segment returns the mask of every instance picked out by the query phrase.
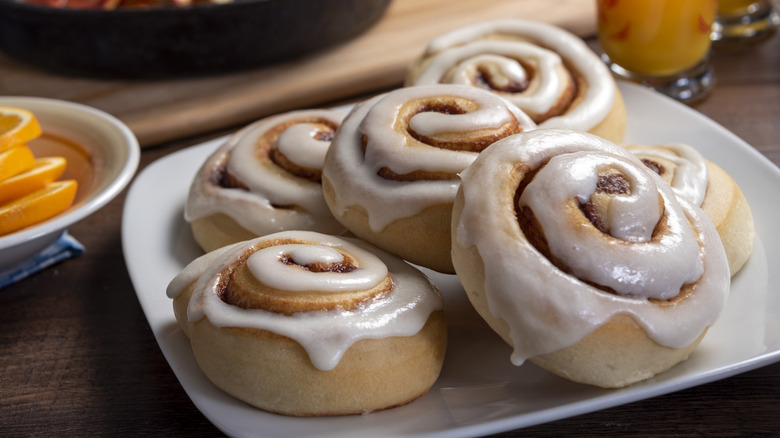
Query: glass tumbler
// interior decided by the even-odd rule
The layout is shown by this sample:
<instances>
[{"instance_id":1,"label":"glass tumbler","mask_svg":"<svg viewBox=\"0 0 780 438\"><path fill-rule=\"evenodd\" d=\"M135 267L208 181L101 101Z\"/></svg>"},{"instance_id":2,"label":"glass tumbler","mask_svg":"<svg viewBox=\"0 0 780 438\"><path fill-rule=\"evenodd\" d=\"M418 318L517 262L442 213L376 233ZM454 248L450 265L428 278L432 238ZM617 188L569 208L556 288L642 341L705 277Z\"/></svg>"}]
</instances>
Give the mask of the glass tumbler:
<instances>
[{"instance_id":1,"label":"glass tumbler","mask_svg":"<svg viewBox=\"0 0 780 438\"><path fill-rule=\"evenodd\" d=\"M772 35L780 23L780 15L770 0L719 0L718 9L711 36L715 46L739 46L761 41Z\"/></svg>"},{"instance_id":2,"label":"glass tumbler","mask_svg":"<svg viewBox=\"0 0 780 438\"><path fill-rule=\"evenodd\" d=\"M714 77L708 59L711 43L710 35L717 8L717 0L597 0L598 24L598 38L602 52L602 57L615 75L651 87L664 94L686 103L693 103L707 96L714 83Z\"/></svg>"}]
</instances>

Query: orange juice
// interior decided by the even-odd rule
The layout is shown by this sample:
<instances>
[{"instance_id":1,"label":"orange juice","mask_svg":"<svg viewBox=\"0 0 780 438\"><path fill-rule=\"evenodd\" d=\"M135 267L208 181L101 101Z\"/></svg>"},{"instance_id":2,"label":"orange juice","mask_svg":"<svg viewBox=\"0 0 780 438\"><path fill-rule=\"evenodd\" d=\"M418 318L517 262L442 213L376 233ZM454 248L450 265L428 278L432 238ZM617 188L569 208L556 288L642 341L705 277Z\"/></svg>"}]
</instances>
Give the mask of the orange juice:
<instances>
[{"instance_id":1,"label":"orange juice","mask_svg":"<svg viewBox=\"0 0 780 438\"><path fill-rule=\"evenodd\" d=\"M77 181L79 188L74 203L76 205L85 200L93 189L101 176L99 163L101 158L94 156L80 144L70 139L54 134L44 132L41 136L27 143L36 157L49 157L56 156L66 158L67 166L60 179L72 179Z\"/></svg>"},{"instance_id":2,"label":"orange juice","mask_svg":"<svg viewBox=\"0 0 780 438\"><path fill-rule=\"evenodd\" d=\"M688 70L704 59L710 47L710 34L717 8L717 0L598 0L598 36L601 47L613 63L633 73L649 76L668 76Z\"/></svg>"},{"instance_id":3,"label":"orange juice","mask_svg":"<svg viewBox=\"0 0 780 438\"><path fill-rule=\"evenodd\" d=\"M735 16L742 15L746 14L750 6L757 2L755 0L718 0L718 15L727 16Z\"/></svg>"}]
</instances>

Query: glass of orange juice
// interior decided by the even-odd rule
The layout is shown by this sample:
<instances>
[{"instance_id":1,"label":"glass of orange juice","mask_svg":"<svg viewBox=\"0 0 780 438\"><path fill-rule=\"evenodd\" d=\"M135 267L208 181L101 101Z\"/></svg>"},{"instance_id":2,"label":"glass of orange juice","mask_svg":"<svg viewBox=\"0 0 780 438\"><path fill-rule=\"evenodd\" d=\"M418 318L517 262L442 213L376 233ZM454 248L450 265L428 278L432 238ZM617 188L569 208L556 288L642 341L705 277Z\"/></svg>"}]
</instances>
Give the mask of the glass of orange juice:
<instances>
[{"instance_id":1,"label":"glass of orange juice","mask_svg":"<svg viewBox=\"0 0 780 438\"><path fill-rule=\"evenodd\" d=\"M597 0L598 22L598 37L602 52L602 57L615 75L649 86L666 95L687 103L692 103L708 96L715 80L707 57L711 46L710 36L717 9L717 0Z\"/></svg>"},{"instance_id":2,"label":"glass of orange juice","mask_svg":"<svg viewBox=\"0 0 780 438\"><path fill-rule=\"evenodd\" d=\"M738 46L761 41L772 35L780 24L780 15L770 0L718 0L718 10L711 37L716 46Z\"/></svg>"}]
</instances>

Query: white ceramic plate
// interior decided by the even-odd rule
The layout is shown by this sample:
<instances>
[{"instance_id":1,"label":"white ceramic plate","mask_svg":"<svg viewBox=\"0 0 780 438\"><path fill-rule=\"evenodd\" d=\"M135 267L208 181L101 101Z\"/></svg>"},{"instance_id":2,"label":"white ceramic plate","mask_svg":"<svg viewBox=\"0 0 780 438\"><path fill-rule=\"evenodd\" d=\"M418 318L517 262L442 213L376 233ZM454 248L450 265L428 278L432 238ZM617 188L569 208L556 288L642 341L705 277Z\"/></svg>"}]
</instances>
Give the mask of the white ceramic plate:
<instances>
[{"instance_id":1,"label":"white ceramic plate","mask_svg":"<svg viewBox=\"0 0 780 438\"><path fill-rule=\"evenodd\" d=\"M36 157L51 156L63 156L69 161L61 179L77 179L79 186L73 205L63 213L36 225L0 237L0 270L30 258L57 239L65 229L101 208L124 189L136 172L140 157L140 149L136 138L126 125L114 117L102 111L84 105L60 100L32 97L0 97L0 105L29 109L34 113L42 128L42 136L28 143Z\"/></svg>"},{"instance_id":2,"label":"white ceramic plate","mask_svg":"<svg viewBox=\"0 0 780 438\"><path fill-rule=\"evenodd\" d=\"M183 387L199 410L224 433L236 437L265 436L439 436L454 437L485 435L547 422L667 393L716 380L780 360L780 272L766 268L780 265L780 236L770 228L780 220L775 191L780 185L780 170L736 136L695 111L655 93L630 84L620 84L628 106L629 121L627 142L651 144L674 141L694 144L707 157L729 172L745 192L755 217L758 240L750 261L734 280L728 308L689 360L650 380L621 390L606 390L568 382L529 364L514 368L509 361L510 350L472 310L456 278L426 271L445 294L449 331L448 351L441 377L427 395L405 406L368 415L330 418L293 418L266 413L234 399L212 385L198 368L185 335L177 328L170 301L164 293L171 278L187 263L201 253L182 218L184 201L194 173L221 141L214 141L169 155L147 167L133 183L125 204L122 237L127 266L139 299L161 349Z\"/></svg>"}]
</instances>

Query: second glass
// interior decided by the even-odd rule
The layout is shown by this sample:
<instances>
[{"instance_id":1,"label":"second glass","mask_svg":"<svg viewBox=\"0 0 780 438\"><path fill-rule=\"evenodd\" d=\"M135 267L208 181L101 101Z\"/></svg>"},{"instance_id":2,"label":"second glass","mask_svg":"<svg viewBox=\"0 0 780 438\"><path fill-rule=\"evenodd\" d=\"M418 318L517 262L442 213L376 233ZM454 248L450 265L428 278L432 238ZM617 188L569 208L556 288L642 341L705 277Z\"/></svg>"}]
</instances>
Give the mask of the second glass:
<instances>
[{"instance_id":1,"label":"second glass","mask_svg":"<svg viewBox=\"0 0 780 438\"><path fill-rule=\"evenodd\" d=\"M697 101L707 96L712 88L714 80L708 57L711 44L710 35L717 8L717 0L597 0L598 18L598 38L603 52L602 57L616 75L651 87L673 98L688 103Z\"/></svg>"},{"instance_id":2,"label":"second glass","mask_svg":"<svg viewBox=\"0 0 780 438\"><path fill-rule=\"evenodd\" d=\"M772 35L780 24L780 16L770 0L719 0L718 13L712 31L712 38L716 46L720 47L739 46L762 41Z\"/></svg>"}]
</instances>

